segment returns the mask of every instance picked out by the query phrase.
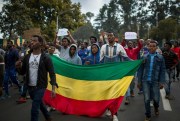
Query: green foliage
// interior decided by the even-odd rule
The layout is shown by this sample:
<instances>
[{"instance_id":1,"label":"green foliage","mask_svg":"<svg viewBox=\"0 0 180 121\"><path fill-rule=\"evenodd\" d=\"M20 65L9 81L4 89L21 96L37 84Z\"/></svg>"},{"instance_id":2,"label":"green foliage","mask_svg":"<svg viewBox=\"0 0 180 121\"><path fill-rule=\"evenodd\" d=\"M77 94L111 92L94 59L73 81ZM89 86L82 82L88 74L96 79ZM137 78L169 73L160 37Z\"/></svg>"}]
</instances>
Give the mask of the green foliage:
<instances>
[{"instance_id":1,"label":"green foliage","mask_svg":"<svg viewBox=\"0 0 180 121\"><path fill-rule=\"evenodd\" d=\"M155 39L159 40L166 39L167 41L173 39L177 39L179 37L178 34L178 30L180 27L176 21L177 20L170 17L169 18L162 20L159 22L158 27L153 28L151 31L150 35Z\"/></svg>"},{"instance_id":2,"label":"green foliage","mask_svg":"<svg viewBox=\"0 0 180 121\"><path fill-rule=\"evenodd\" d=\"M90 12L87 12L86 15L88 21L90 22L92 17L94 17L94 14Z\"/></svg>"},{"instance_id":3,"label":"green foliage","mask_svg":"<svg viewBox=\"0 0 180 121\"><path fill-rule=\"evenodd\" d=\"M96 22L96 29L100 30L98 31L102 30L107 31L111 31L115 33L115 34L119 34L118 33L120 29L120 21L118 17L118 12L117 14L118 8L116 1L117 2L116 0L113 1L113 0L108 4L110 5L106 5L106 3L100 10L100 12L95 20Z\"/></svg>"},{"instance_id":4,"label":"green foliage","mask_svg":"<svg viewBox=\"0 0 180 121\"><path fill-rule=\"evenodd\" d=\"M109 30L119 34L119 35L123 35L125 31L133 31L139 33L139 37L142 38L146 38L148 37L149 27L152 27L149 29L153 29L151 31L150 38L160 39L165 37L161 36L163 32L159 33L158 29L156 27L161 20L164 20L169 16L173 17L176 21L176 25L175 26L180 26L179 25L180 21L179 19L180 11L179 0L150 0L152 1L146 0L111 0L111 1L108 5L104 5L100 10L98 15L96 19L95 18L96 24L96 29L100 31L105 31ZM172 37L178 38L178 35L173 32ZM165 26L162 26L161 31L165 29ZM178 27L176 29L177 33L178 33ZM169 23L173 26L174 27L174 24Z\"/></svg>"},{"instance_id":5,"label":"green foliage","mask_svg":"<svg viewBox=\"0 0 180 121\"><path fill-rule=\"evenodd\" d=\"M0 27L1 31L7 35L11 34L12 30L15 34L22 35L23 31L31 27L37 27L41 28L42 34L46 36L47 40L51 41L54 37L55 33L57 30L57 22L59 28L68 28L71 32L75 32L74 34L77 39L87 39L91 35L99 36L98 35L100 31L111 31L120 36L121 36L127 31L131 31L138 32L140 38L147 38L150 26L150 38L160 40L165 38L168 39L178 39L180 35L180 11L179 0L111 0L109 4L103 5L98 14L95 20L94 29L90 23L95 14L89 12L82 14L80 10L81 6L80 3L72 3L71 0L3 0L6 1L10 1L3 8L3 10L0 15ZM170 17L171 19L167 18Z\"/></svg>"},{"instance_id":6,"label":"green foliage","mask_svg":"<svg viewBox=\"0 0 180 121\"><path fill-rule=\"evenodd\" d=\"M1 28L0 29L1 29L3 33L10 33L11 30L14 30L18 34L22 34L24 30L28 29L30 26L28 25L32 25L32 27L38 27L41 29L41 33L49 37L49 41L53 39L57 30L56 26L57 20L57 16L58 18L58 23L59 27L57 28L67 28L71 31L76 29L84 24L84 18L80 10L80 4L74 4L69 0L9 0L9 4L4 5L9 7L4 8L4 12L0 15L2 15L0 19L1 25L5 25L7 27ZM26 12L25 11L26 9L30 11ZM25 7L23 8L18 8L20 7ZM17 3L19 4L17 7Z\"/></svg>"},{"instance_id":7,"label":"green foliage","mask_svg":"<svg viewBox=\"0 0 180 121\"><path fill-rule=\"evenodd\" d=\"M17 0L14 4L8 4L4 5L1 12L0 13L1 17L0 15L0 29L3 34L4 32L4 36L7 37L7 36L11 37L11 33L14 32L15 34L22 35L24 30L25 30L29 29L32 25L31 19L30 18L28 14L29 14L30 10L30 9L27 8L24 4Z\"/></svg>"}]
</instances>

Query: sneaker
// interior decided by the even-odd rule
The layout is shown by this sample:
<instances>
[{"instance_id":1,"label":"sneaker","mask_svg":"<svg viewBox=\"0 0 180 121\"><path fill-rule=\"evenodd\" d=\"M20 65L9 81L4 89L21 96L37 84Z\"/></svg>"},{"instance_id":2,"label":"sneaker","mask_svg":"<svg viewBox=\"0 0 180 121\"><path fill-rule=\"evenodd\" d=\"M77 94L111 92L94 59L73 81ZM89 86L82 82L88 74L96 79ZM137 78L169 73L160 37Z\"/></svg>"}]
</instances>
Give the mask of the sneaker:
<instances>
[{"instance_id":1,"label":"sneaker","mask_svg":"<svg viewBox=\"0 0 180 121\"><path fill-rule=\"evenodd\" d=\"M153 107L154 105L153 106L153 101L151 99L150 104L150 106Z\"/></svg>"},{"instance_id":2,"label":"sneaker","mask_svg":"<svg viewBox=\"0 0 180 121\"><path fill-rule=\"evenodd\" d=\"M128 105L130 103L128 98L126 98L125 103L125 105Z\"/></svg>"},{"instance_id":3,"label":"sneaker","mask_svg":"<svg viewBox=\"0 0 180 121\"><path fill-rule=\"evenodd\" d=\"M151 121L150 117L146 117L144 121Z\"/></svg>"},{"instance_id":4,"label":"sneaker","mask_svg":"<svg viewBox=\"0 0 180 121\"><path fill-rule=\"evenodd\" d=\"M131 93L131 97L134 97L135 95L133 90Z\"/></svg>"},{"instance_id":5,"label":"sneaker","mask_svg":"<svg viewBox=\"0 0 180 121\"><path fill-rule=\"evenodd\" d=\"M166 95L165 98L169 100L174 100L176 98L174 96L170 95Z\"/></svg>"},{"instance_id":6,"label":"sneaker","mask_svg":"<svg viewBox=\"0 0 180 121\"><path fill-rule=\"evenodd\" d=\"M1 96L0 99L1 100L5 100L5 97Z\"/></svg>"},{"instance_id":7,"label":"sneaker","mask_svg":"<svg viewBox=\"0 0 180 121\"><path fill-rule=\"evenodd\" d=\"M47 106L47 111L50 112L51 111L51 107L49 106Z\"/></svg>"},{"instance_id":8,"label":"sneaker","mask_svg":"<svg viewBox=\"0 0 180 121\"><path fill-rule=\"evenodd\" d=\"M19 104L26 103L27 101L27 99L23 97L20 97L19 100L15 101Z\"/></svg>"},{"instance_id":9,"label":"sneaker","mask_svg":"<svg viewBox=\"0 0 180 121\"><path fill-rule=\"evenodd\" d=\"M111 116L111 114L110 110L107 110L106 115L106 116L110 117L108 116Z\"/></svg>"},{"instance_id":10,"label":"sneaker","mask_svg":"<svg viewBox=\"0 0 180 121\"><path fill-rule=\"evenodd\" d=\"M56 111L56 109L52 107L51 106L51 111Z\"/></svg>"},{"instance_id":11,"label":"sneaker","mask_svg":"<svg viewBox=\"0 0 180 121\"><path fill-rule=\"evenodd\" d=\"M12 97L8 94L3 94L3 97L2 95L0 99L2 100L7 99Z\"/></svg>"},{"instance_id":12,"label":"sneaker","mask_svg":"<svg viewBox=\"0 0 180 121\"><path fill-rule=\"evenodd\" d=\"M26 99L30 99L30 98L29 94L27 97L26 95Z\"/></svg>"},{"instance_id":13,"label":"sneaker","mask_svg":"<svg viewBox=\"0 0 180 121\"><path fill-rule=\"evenodd\" d=\"M164 97L167 99L168 99L170 95L168 94Z\"/></svg>"},{"instance_id":14,"label":"sneaker","mask_svg":"<svg viewBox=\"0 0 180 121\"><path fill-rule=\"evenodd\" d=\"M159 109L155 107L154 108L154 112L157 117L159 114Z\"/></svg>"},{"instance_id":15,"label":"sneaker","mask_svg":"<svg viewBox=\"0 0 180 121\"><path fill-rule=\"evenodd\" d=\"M113 115L113 121L119 121L116 115Z\"/></svg>"}]
</instances>

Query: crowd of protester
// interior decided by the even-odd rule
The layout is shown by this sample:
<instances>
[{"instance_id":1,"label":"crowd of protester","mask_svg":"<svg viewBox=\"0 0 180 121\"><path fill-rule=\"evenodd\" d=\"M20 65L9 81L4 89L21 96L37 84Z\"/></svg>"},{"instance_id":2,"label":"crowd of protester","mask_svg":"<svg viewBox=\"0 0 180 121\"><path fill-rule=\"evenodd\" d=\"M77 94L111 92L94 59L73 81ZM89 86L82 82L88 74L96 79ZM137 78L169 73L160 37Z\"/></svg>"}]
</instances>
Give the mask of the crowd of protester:
<instances>
[{"instance_id":1,"label":"crowd of protester","mask_svg":"<svg viewBox=\"0 0 180 121\"><path fill-rule=\"evenodd\" d=\"M31 121L38 121L39 108L45 116L46 121L51 121L51 118L49 112L44 104L42 100L44 92L47 86L47 73L51 74L50 75L53 95L55 95L54 87L57 87L55 74L50 56L55 55L61 59L73 64L82 65L87 66L85 65L103 64L115 62L129 61L133 61L139 59L143 59L143 62L134 77L126 94L125 99L125 105L130 105L130 97L134 97L135 82L137 79L137 86L139 90L138 94L144 94L145 114L145 121L150 121L151 115L150 104L153 100L155 115L159 115L159 105L160 95L159 90L164 87L166 92L166 99L172 99L171 94L171 83L176 80L179 81L179 77L180 65L179 61L180 57L180 49L178 41L176 41L172 44L170 41L165 42L162 48L158 47L158 42L150 39L146 40L141 39L133 40L125 40L124 38L120 41L115 40L115 36L113 32L108 32L104 35L108 37L106 38L103 36L101 40L99 40L93 36L89 37L89 42L82 42L78 45L69 31L68 36L61 39L57 36L53 42L45 42L41 36L35 35L32 38L30 42L26 41L20 46L15 45L11 40L7 41L7 45L5 49L0 48L0 93L1 97L0 100L4 100L10 98L9 86L13 85L17 87L20 97L17 101L18 104L25 103L29 97L33 100L32 104L31 115ZM118 121L117 112L113 117L113 121ZM111 112L107 109L106 115L110 116Z\"/></svg>"}]
</instances>

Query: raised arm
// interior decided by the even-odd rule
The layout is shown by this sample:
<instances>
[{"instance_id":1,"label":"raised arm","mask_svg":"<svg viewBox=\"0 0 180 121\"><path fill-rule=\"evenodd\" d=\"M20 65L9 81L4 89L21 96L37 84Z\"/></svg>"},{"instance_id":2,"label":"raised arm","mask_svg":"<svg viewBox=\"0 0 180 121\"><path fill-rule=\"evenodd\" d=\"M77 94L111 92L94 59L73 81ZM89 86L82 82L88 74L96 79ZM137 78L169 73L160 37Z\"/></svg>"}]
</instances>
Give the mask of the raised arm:
<instances>
[{"instance_id":1,"label":"raised arm","mask_svg":"<svg viewBox=\"0 0 180 121\"><path fill-rule=\"evenodd\" d=\"M121 43L121 44L124 48L126 45L126 39L125 41L124 36Z\"/></svg>"},{"instance_id":2,"label":"raised arm","mask_svg":"<svg viewBox=\"0 0 180 121\"><path fill-rule=\"evenodd\" d=\"M76 43L70 32L68 30L68 35L71 41L71 42L69 43L74 44Z\"/></svg>"},{"instance_id":3,"label":"raised arm","mask_svg":"<svg viewBox=\"0 0 180 121\"><path fill-rule=\"evenodd\" d=\"M57 33L56 32L54 40L54 44L56 48L57 49L58 49L62 46L59 45Z\"/></svg>"},{"instance_id":4,"label":"raised arm","mask_svg":"<svg viewBox=\"0 0 180 121\"><path fill-rule=\"evenodd\" d=\"M139 47L135 48L136 53L140 53L139 52L143 46L141 41L140 40L140 39L137 40L138 44L138 46Z\"/></svg>"}]
</instances>

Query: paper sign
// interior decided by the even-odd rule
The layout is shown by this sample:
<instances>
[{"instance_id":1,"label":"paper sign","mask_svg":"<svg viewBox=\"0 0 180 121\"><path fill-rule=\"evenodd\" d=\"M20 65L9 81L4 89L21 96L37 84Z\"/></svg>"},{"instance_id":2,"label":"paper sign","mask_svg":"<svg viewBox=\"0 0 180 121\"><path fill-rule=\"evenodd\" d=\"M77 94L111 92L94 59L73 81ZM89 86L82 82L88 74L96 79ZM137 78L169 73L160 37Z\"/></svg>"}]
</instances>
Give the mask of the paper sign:
<instances>
[{"instance_id":1,"label":"paper sign","mask_svg":"<svg viewBox=\"0 0 180 121\"><path fill-rule=\"evenodd\" d=\"M129 40L133 39L137 39L137 33L135 32L125 32L125 39Z\"/></svg>"},{"instance_id":2,"label":"paper sign","mask_svg":"<svg viewBox=\"0 0 180 121\"><path fill-rule=\"evenodd\" d=\"M24 53L21 53L21 57L24 57Z\"/></svg>"},{"instance_id":3,"label":"paper sign","mask_svg":"<svg viewBox=\"0 0 180 121\"><path fill-rule=\"evenodd\" d=\"M63 29L59 29L58 31L58 35L56 36L64 36L68 35L67 31L68 33L68 29L64 28Z\"/></svg>"}]
</instances>

